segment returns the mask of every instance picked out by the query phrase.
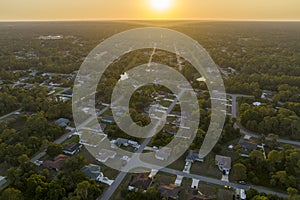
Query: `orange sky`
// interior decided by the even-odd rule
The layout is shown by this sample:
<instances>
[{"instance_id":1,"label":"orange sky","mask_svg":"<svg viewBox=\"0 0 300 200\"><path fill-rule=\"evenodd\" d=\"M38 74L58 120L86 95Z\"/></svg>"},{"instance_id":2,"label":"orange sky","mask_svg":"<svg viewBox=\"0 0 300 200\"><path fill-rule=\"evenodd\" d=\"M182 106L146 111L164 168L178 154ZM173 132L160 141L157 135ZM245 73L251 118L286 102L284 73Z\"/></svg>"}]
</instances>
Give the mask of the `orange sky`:
<instances>
[{"instance_id":1,"label":"orange sky","mask_svg":"<svg viewBox=\"0 0 300 200\"><path fill-rule=\"evenodd\" d=\"M300 0L173 0L171 8L163 12L155 11L149 4L149 0L0 0L0 21L15 20L90 20L113 19L194 19L199 20L203 19L228 20L300 20Z\"/></svg>"}]
</instances>

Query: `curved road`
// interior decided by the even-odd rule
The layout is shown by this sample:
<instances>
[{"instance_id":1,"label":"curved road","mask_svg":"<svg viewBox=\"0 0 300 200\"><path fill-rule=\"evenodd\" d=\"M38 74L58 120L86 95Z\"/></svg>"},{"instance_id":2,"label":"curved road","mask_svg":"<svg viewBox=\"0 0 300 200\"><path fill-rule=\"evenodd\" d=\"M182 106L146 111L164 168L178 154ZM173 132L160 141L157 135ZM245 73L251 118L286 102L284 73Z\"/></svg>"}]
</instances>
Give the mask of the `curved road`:
<instances>
[{"instance_id":1,"label":"curved road","mask_svg":"<svg viewBox=\"0 0 300 200\"><path fill-rule=\"evenodd\" d=\"M231 113L233 118L239 118L238 111L238 107L237 98L240 97L254 98L254 96L245 95L239 94L226 94L232 98L232 113ZM234 126L236 127L234 128L238 128L240 129L240 133L251 136L251 137L256 138L260 138L261 136L260 134L252 132L246 129L238 122L236 122ZM276 140L281 143L293 145L300 147L300 142L291 140L281 139ZM267 138L265 139L270 140L272 139L267 137Z\"/></svg>"}]
</instances>

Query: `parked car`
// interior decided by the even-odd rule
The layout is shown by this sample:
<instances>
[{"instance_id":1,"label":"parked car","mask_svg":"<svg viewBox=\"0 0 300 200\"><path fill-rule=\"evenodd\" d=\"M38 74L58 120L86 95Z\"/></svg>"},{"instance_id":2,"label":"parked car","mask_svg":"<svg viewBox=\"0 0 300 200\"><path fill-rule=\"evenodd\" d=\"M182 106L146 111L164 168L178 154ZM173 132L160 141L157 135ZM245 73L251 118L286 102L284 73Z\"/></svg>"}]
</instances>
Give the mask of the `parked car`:
<instances>
[{"instance_id":1,"label":"parked car","mask_svg":"<svg viewBox=\"0 0 300 200\"><path fill-rule=\"evenodd\" d=\"M37 160L33 162L35 163L34 164L38 166L41 166L43 163L43 161Z\"/></svg>"},{"instance_id":2,"label":"parked car","mask_svg":"<svg viewBox=\"0 0 300 200\"><path fill-rule=\"evenodd\" d=\"M246 185L246 182L244 181L238 181L239 184Z\"/></svg>"}]
</instances>

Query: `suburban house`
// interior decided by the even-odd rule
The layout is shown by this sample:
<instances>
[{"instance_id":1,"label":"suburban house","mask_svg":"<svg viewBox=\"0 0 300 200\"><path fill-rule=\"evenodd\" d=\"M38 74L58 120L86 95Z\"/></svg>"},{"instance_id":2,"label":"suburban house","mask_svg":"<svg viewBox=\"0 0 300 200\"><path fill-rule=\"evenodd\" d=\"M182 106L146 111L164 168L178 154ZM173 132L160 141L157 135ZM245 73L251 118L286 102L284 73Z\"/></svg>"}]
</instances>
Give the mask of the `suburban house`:
<instances>
[{"instance_id":1,"label":"suburban house","mask_svg":"<svg viewBox=\"0 0 300 200\"><path fill-rule=\"evenodd\" d=\"M113 142L117 143L118 146L123 146L127 147L128 146L137 147L139 146L138 142L135 141L122 138L116 138L118 139Z\"/></svg>"},{"instance_id":2,"label":"suburban house","mask_svg":"<svg viewBox=\"0 0 300 200\"><path fill-rule=\"evenodd\" d=\"M104 116L101 118L102 122L111 123L115 122L114 121L114 117L112 116Z\"/></svg>"},{"instance_id":3,"label":"suburban house","mask_svg":"<svg viewBox=\"0 0 300 200\"><path fill-rule=\"evenodd\" d=\"M128 190L133 191L131 190L136 190L140 188L141 189L145 192L146 191L148 187L150 187L152 183L152 179L148 177L148 176L144 174L139 174L141 175L138 175L132 178L132 179L128 187Z\"/></svg>"},{"instance_id":4,"label":"suburban house","mask_svg":"<svg viewBox=\"0 0 300 200\"><path fill-rule=\"evenodd\" d=\"M63 154L59 154L59 155L55 157L51 162L51 160L47 160L43 162L43 166L48 169L51 170L59 171L61 169L65 162L65 161L70 157Z\"/></svg>"},{"instance_id":5,"label":"suburban house","mask_svg":"<svg viewBox=\"0 0 300 200\"><path fill-rule=\"evenodd\" d=\"M212 200L212 198L208 196L201 193L196 189L191 188L188 192L189 192L188 199L189 200Z\"/></svg>"},{"instance_id":6,"label":"suburban house","mask_svg":"<svg viewBox=\"0 0 300 200\"><path fill-rule=\"evenodd\" d=\"M192 163L196 161L202 162L204 161L204 157L200 155L199 156L199 151L193 150L189 150L188 154L186 158L186 162L190 162Z\"/></svg>"},{"instance_id":7,"label":"suburban house","mask_svg":"<svg viewBox=\"0 0 300 200\"><path fill-rule=\"evenodd\" d=\"M167 147L163 147L158 150L157 151L155 155L155 158L159 160L166 160L170 157L172 150L172 149Z\"/></svg>"},{"instance_id":8,"label":"suburban house","mask_svg":"<svg viewBox=\"0 0 300 200\"><path fill-rule=\"evenodd\" d=\"M181 187L177 185L173 184L169 184L171 185L162 185L158 186L158 191L160 192L161 196L162 197L168 200L171 199L175 199L173 200L179 199L179 194L181 190Z\"/></svg>"},{"instance_id":9,"label":"suburban house","mask_svg":"<svg viewBox=\"0 0 300 200\"><path fill-rule=\"evenodd\" d=\"M100 143L107 138L107 135L100 131L88 130L87 128L86 130L82 130L76 134L80 136L80 144L81 144L92 147L97 147L99 144Z\"/></svg>"},{"instance_id":10,"label":"suburban house","mask_svg":"<svg viewBox=\"0 0 300 200\"><path fill-rule=\"evenodd\" d=\"M231 167L231 157L224 156L218 155L216 155L215 160L215 162L216 164L223 173L225 176L225 174L228 175L230 171Z\"/></svg>"},{"instance_id":11,"label":"suburban house","mask_svg":"<svg viewBox=\"0 0 300 200\"><path fill-rule=\"evenodd\" d=\"M251 137L247 135L244 136L244 137L239 140L238 144L242 149L248 153L252 152L252 151L257 149L257 144L255 144L252 140L251 142Z\"/></svg>"},{"instance_id":12,"label":"suburban house","mask_svg":"<svg viewBox=\"0 0 300 200\"><path fill-rule=\"evenodd\" d=\"M94 180L99 181L102 176L103 178L103 172L102 174L100 166L92 164L90 164L88 165L83 167L81 170L86 176Z\"/></svg>"},{"instance_id":13,"label":"suburban house","mask_svg":"<svg viewBox=\"0 0 300 200\"><path fill-rule=\"evenodd\" d=\"M117 138L116 142L118 145L119 146L123 146L127 147L129 144L128 143L128 139L118 138Z\"/></svg>"},{"instance_id":14,"label":"suburban house","mask_svg":"<svg viewBox=\"0 0 300 200\"><path fill-rule=\"evenodd\" d=\"M109 158L113 159L116 155L117 153L114 151L109 150L105 149L101 149L103 150L100 150L99 155L96 156L96 160L98 160L100 162L106 162Z\"/></svg>"},{"instance_id":15,"label":"suburban house","mask_svg":"<svg viewBox=\"0 0 300 200\"><path fill-rule=\"evenodd\" d=\"M132 146L133 147L139 147L139 146L138 142L132 140L128 140L128 144Z\"/></svg>"},{"instance_id":16,"label":"suburban house","mask_svg":"<svg viewBox=\"0 0 300 200\"><path fill-rule=\"evenodd\" d=\"M81 150L82 146L82 144L74 142L68 145L63 148L63 153L70 155L73 155Z\"/></svg>"},{"instance_id":17,"label":"suburban house","mask_svg":"<svg viewBox=\"0 0 300 200\"><path fill-rule=\"evenodd\" d=\"M55 124L61 127L66 127L69 123L70 122L69 119L63 118L59 118L59 119L55 121Z\"/></svg>"},{"instance_id":18,"label":"suburban house","mask_svg":"<svg viewBox=\"0 0 300 200\"><path fill-rule=\"evenodd\" d=\"M113 180L111 180L106 177L104 177L103 172L102 174L100 166L92 164L90 164L85 166L80 170L85 174L85 175L91 179L104 183L110 185L115 181Z\"/></svg>"}]
</instances>

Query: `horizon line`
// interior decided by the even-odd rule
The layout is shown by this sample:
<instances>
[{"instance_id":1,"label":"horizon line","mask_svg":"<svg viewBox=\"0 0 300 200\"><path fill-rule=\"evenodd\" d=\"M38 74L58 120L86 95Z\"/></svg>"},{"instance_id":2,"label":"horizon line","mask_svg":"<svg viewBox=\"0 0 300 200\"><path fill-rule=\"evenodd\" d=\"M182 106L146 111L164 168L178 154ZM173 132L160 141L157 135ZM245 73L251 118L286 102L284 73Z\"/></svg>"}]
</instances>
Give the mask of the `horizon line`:
<instances>
[{"instance_id":1,"label":"horizon line","mask_svg":"<svg viewBox=\"0 0 300 200\"><path fill-rule=\"evenodd\" d=\"M209 18L205 19L201 18L202 19L188 18L175 18L171 19L167 18L139 18L105 18L101 19L43 19L39 20L35 19L30 19L22 20L18 19L6 20L1 20L0 18L0 22L79 22L104 21L217 21L222 21L227 22L225 21L240 22L300 22L300 19L223 19Z\"/></svg>"}]
</instances>

